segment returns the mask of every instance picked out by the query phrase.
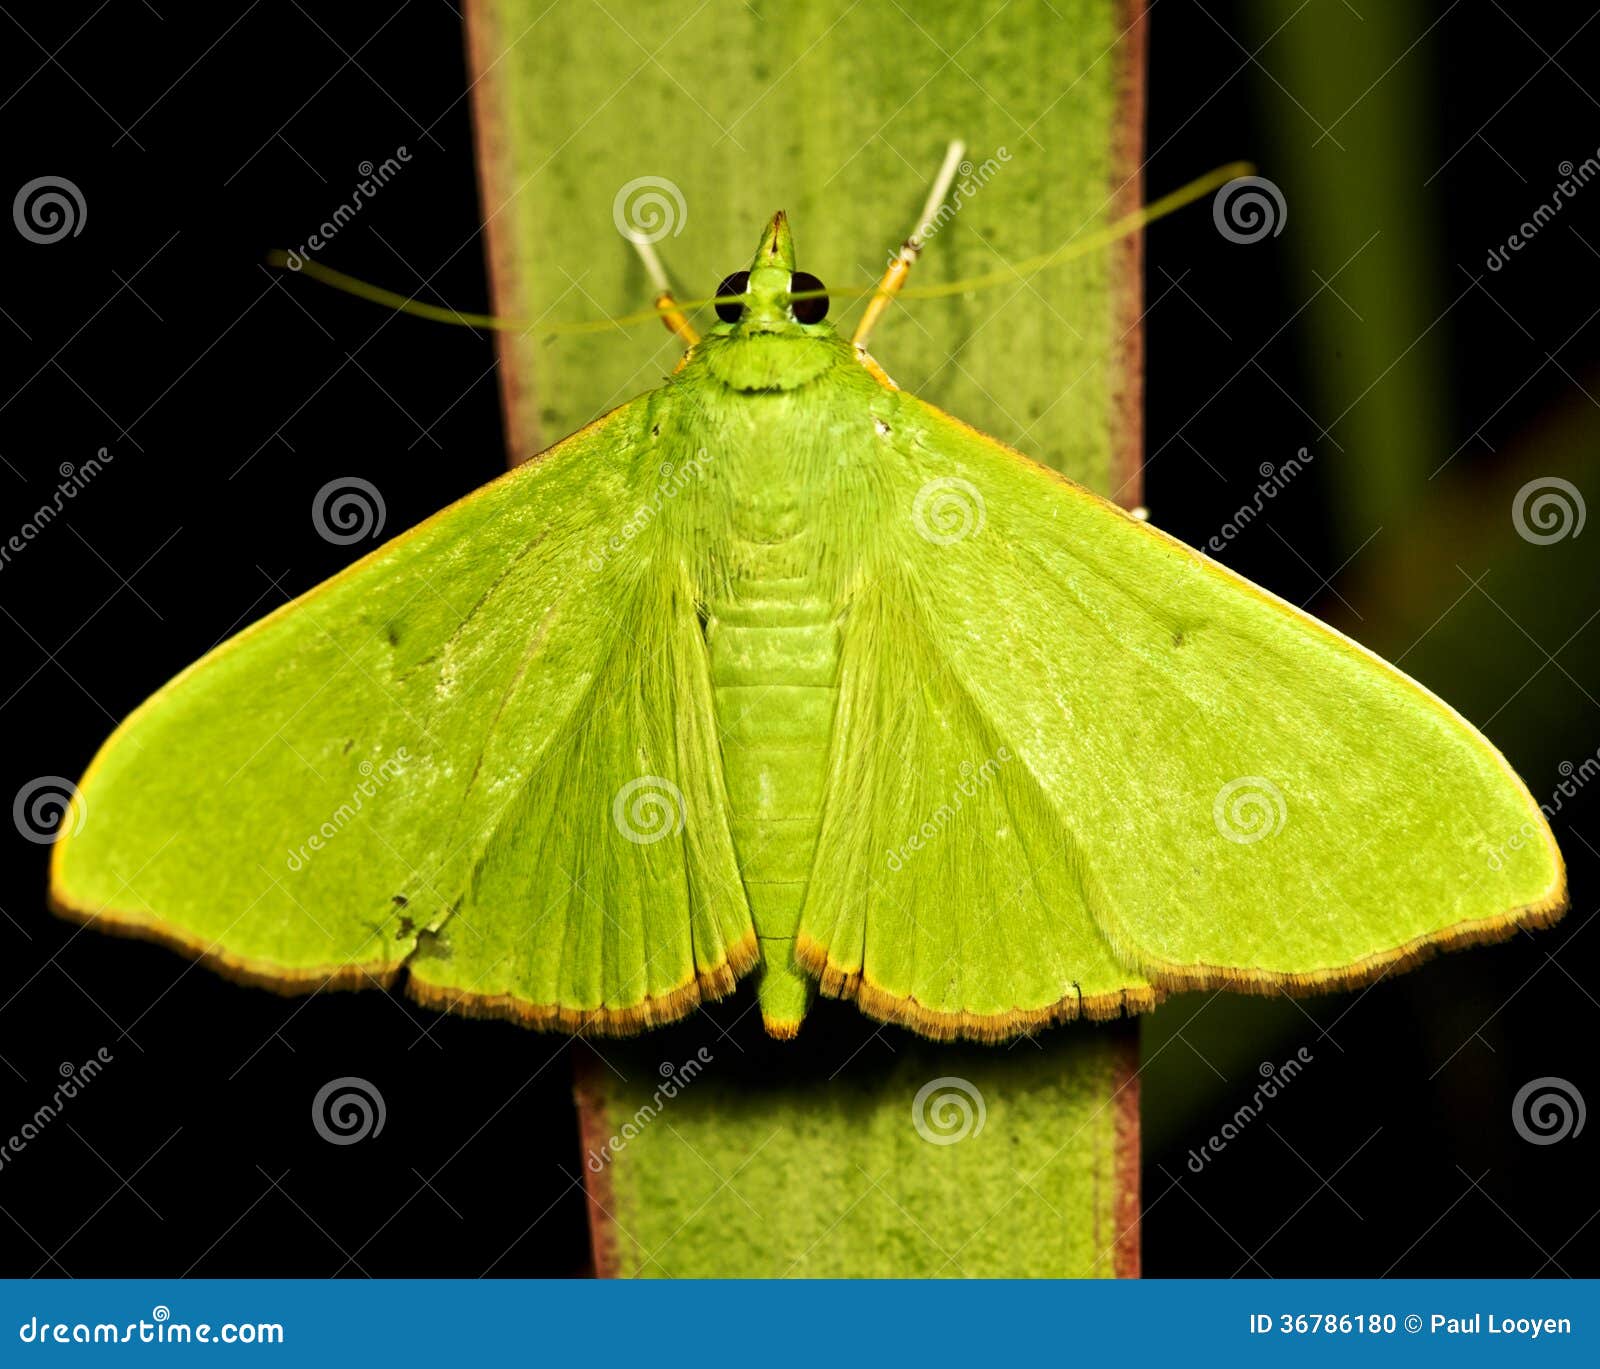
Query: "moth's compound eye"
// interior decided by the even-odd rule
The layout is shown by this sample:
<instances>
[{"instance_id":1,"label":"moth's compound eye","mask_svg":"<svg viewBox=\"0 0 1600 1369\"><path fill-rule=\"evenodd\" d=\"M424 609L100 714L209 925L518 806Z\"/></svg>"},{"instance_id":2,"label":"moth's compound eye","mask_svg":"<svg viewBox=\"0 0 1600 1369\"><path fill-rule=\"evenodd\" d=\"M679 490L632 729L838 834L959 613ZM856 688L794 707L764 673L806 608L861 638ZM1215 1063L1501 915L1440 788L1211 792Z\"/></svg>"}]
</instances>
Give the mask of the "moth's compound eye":
<instances>
[{"instance_id":1,"label":"moth's compound eye","mask_svg":"<svg viewBox=\"0 0 1600 1369\"><path fill-rule=\"evenodd\" d=\"M815 295L809 298L795 299L791 301L791 311L797 322L804 324L816 324L826 318L829 308L829 298L825 295ZM791 294L824 290L825 286L817 277L805 272L794 272L791 277L790 288Z\"/></svg>"},{"instance_id":2,"label":"moth's compound eye","mask_svg":"<svg viewBox=\"0 0 1600 1369\"><path fill-rule=\"evenodd\" d=\"M745 294L748 288L749 278L749 271L739 271L724 278L717 288L715 293L718 298ZM744 307L742 303L734 301L716 303L715 309L718 316L723 322L738 323L744 312Z\"/></svg>"}]
</instances>

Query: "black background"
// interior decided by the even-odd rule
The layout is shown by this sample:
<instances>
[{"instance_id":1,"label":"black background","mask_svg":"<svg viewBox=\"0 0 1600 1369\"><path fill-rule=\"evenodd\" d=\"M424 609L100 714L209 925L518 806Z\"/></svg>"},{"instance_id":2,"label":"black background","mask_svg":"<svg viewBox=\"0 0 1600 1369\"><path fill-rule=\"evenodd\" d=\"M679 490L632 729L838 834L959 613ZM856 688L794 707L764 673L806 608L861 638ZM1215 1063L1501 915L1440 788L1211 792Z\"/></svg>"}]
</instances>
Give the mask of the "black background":
<instances>
[{"instance_id":1,"label":"black background","mask_svg":"<svg viewBox=\"0 0 1600 1369\"><path fill-rule=\"evenodd\" d=\"M339 241L338 266L407 290L431 275L427 299L487 308L459 19L448 4L277 6L232 15L158 1L27 14L8 22L7 191L36 175L65 174L86 194L85 231L49 248L7 234L0 484L8 533L55 487L58 467L106 447L114 459L64 517L0 572L0 719L6 796L38 775L77 776L106 732L150 691L226 634L342 566L350 554L319 539L306 511L331 475L358 474L382 484L391 530L402 529L498 472L503 450L491 342L477 334L396 318L261 269L265 250L304 240L363 160L408 143L414 161ZM44 912L46 849L6 828L9 869L0 892L0 1133L18 1127L53 1088L58 1065L109 1048L115 1063L49 1132L0 1170L0 1244L9 1273L579 1275L588 1258L567 1045L503 1025L444 1019L378 993L286 1000L231 985L158 948L80 933ZM1201 1177L1186 1174L1183 1155L1228 1117L1251 1085L1236 1079L1194 1117L1167 1119L1146 1159L1148 1274L1600 1274L1594 1129L1557 1147L1527 1146L1509 1127L1508 1095L1534 1076L1559 1075L1600 1100L1594 1065L1594 796L1561 816L1575 911L1556 932L1449 959L1362 996L1316 1001L1277 1059L1310 1042L1319 1068ZM1149 233L1148 447L1165 450L1175 433L1210 462L1164 456L1149 469L1148 500L1164 527L1200 541L1254 488L1257 454L1304 444L1312 352L1292 315L1305 293L1280 242L1266 244L1244 277L1200 211ZM1439 142L1455 149L1493 120L1493 157L1476 146L1426 191L1447 258L1474 270L1562 157L1600 144L1600 105L1572 79L1595 65L1582 41L1546 63L1580 19L1519 15L1527 40L1492 6L1468 5L1429 35L1426 51L1440 81ZM1501 296L1527 334L1476 298L1450 316L1450 407L1461 433L1513 434L1600 376L1591 207L1578 204L1568 233L1528 260ZM1229 156L1265 156L1268 78L1242 56L1234 7L1161 5L1153 20L1148 184L1169 187ZM1319 473L1273 510L1280 537L1241 538L1229 561L1289 598L1326 608L1336 481ZM328 1147L308 1125L312 1094L336 1074L375 1080L388 1103L387 1129L374 1145ZM1147 1117L1199 1062L1179 1044L1153 1060L1144 1077ZM1256 346L1264 364L1205 406ZM1532 187L1511 183L1495 157L1532 172ZM1510 628L1485 651L1529 650ZM1180 276L1205 308L1164 287ZM831 1007L820 1030L853 1030Z\"/></svg>"}]
</instances>

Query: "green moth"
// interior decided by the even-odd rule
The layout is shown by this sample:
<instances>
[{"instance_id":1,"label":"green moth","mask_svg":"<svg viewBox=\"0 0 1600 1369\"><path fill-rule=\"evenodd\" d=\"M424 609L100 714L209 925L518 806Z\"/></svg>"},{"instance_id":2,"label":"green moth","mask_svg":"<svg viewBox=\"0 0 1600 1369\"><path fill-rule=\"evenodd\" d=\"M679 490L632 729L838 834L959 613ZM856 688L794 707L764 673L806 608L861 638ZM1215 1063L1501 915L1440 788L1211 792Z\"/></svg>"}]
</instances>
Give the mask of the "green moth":
<instances>
[{"instance_id":1,"label":"green moth","mask_svg":"<svg viewBox=\"0 0 1600 1369\"><path fill-rule=\"evenodd\" d=\"M779 214L672 378L415 528L214 650L130 715L91 764L53 854L52 903L66 916L172 945L241 980L291 991L397 982L422 1004L569 1031L625 1034L677 1019L754 972L768 1031L792 1037L816 988L934 1038L1002 1039L1056 1022L1147 1010L1173 989L1310 990L1358 984L1429 954L1553 921L1565 907L1564 865L1538 806L1494 746L1432 694L1346 638L1131 515L904 392L827 321L819 282L796 272L790 229Z\"/></svg>"}]
</instances>

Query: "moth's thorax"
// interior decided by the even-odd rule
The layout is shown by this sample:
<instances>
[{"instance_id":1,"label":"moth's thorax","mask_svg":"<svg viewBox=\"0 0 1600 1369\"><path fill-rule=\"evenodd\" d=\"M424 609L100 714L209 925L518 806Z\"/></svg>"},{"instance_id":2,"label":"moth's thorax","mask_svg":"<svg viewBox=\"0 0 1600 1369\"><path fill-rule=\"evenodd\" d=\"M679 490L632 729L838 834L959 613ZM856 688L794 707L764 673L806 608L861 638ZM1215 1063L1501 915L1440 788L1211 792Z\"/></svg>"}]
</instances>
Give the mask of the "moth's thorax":
<instances>
[{"instance_id":1,"label":"moth's thorax","mask_svg":"<svg viewBox=\"0 0 1600 1369\"><path fill-rule=\"evenodd\" d=\"M714 599L745 578L811 576L818 594L837 601L853 571L871 551L858 531L868 526L882 487L880 463L893 458L882 434L890 430L900 395L876 382L847 344L833 337L824 348L830 365L802 387L745 392L725 385L710 368L711 356L696 356L664 391L651 419L660 432L646 460L682 462L681 453L698 453L693 480L671 504L671 530L682 548L693 547L691 572L704 599Z\"/></svg>"}]
</instances>

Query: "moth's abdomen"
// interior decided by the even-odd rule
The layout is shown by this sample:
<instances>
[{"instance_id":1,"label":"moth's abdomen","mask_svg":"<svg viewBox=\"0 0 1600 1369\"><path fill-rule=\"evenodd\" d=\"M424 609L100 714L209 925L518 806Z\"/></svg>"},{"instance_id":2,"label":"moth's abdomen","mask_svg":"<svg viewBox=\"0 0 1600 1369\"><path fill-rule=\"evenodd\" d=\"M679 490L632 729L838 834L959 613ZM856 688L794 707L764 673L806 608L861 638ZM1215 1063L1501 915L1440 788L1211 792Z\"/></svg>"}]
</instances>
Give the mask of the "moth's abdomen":
<instances>
[{"instance_id":1,"label":"moth's abdomen","mask_svg":"<svg viewBox=\"0 0 1600 1369\"><path fill-rule=\"evenodd\" d=\"M788 966L819 828L824 779L837 696L840 635L836 606L817 595L810 577L740 581L725 602L707 605L711 671L735 848L768 971Z\"/></svg>"}]
</instances>

